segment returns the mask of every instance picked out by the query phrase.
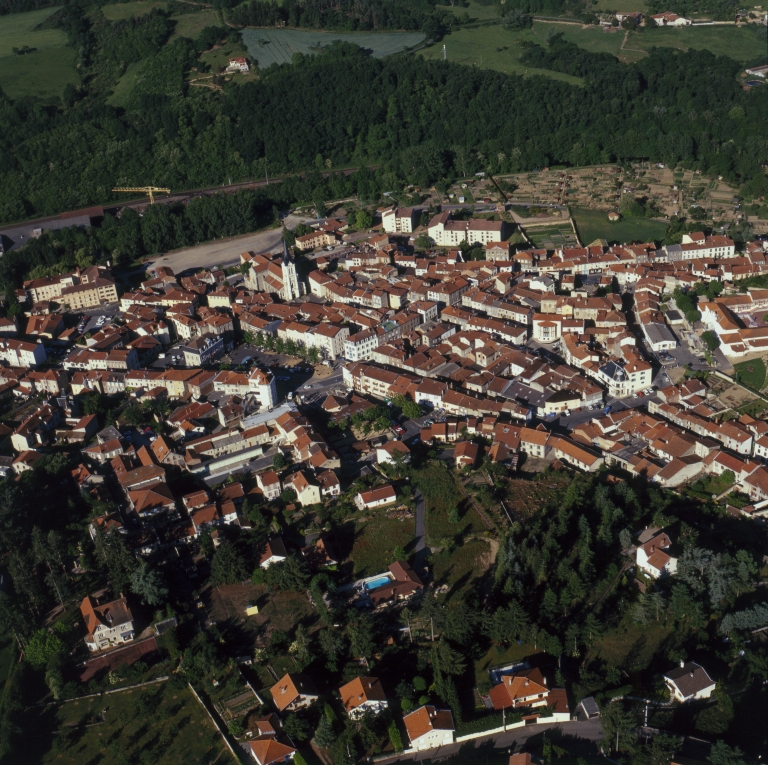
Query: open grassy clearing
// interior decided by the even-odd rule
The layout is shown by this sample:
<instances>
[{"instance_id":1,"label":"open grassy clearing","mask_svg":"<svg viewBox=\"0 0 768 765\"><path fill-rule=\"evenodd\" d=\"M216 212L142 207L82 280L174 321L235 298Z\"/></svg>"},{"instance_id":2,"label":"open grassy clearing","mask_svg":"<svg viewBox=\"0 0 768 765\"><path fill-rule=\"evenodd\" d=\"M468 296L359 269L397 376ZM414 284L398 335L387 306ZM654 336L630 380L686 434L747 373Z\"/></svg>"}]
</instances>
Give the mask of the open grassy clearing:
<instances>
[{"instance_id":1,"label":"open grassy clearing","mask_svg":"<svg viewBox=\"0 0 768 765\"><path fill-rule=\"evenodd\" d=\"M138 0L135 2L117 3L107 4L100 7L104 16L111 21L122 20L144 15L155 9L166 9L167 3L160 0L150 0L148 1Z\"/></svg>"},{"instance_id":2,"label":"open grassy clearing","mask_svg":"<svg viewBox=\"0 0 768 765\"><path fill-rule=\"evenodd\" d=\"M465 6L437 5L436 8L445 11L447 11L457 16L462 16L466 13L473 19L482 21L500 18L499 10L503 10L500 6L494 5L482 5L476 2L471 1Z\"/></svg>"},{"instance_id":3,"label":"open grassy clearing","mask_svg":"<svg viewBox=\"0 0 768 765\"><path fill-rule=\"evenodd\" d=\"M739 382L744 385L754 390L760 391L765 384L766 376L766 366L762 359L758 358L754 360L741 362L734 365Z\"/></svg>"},{"instance_id":4,"label":"open grassy clearing","mask_svg":"<svg viewBox=\"0 0 768 765\"><path fill-rule=\"evenodd\" d=\"M533 243L535 247L544 247L548 249L553 249L561 247L576 246L576 237L571 226L567 221L556 225L531 227L526 228L526 233Z\"/></svg>"},{"instance_id":5,"label":"open grassy clearing","mask_svg":"<svg viewBox=\"0 0 768 765\"><path fill-rule=\"evenodd\" d=\"M342 33L304 30L255 28L242 30L242 39L250 55L257 61L260 68L265 68L274 63L290 63L294 53L299 52L309 55L318 52L321 47L330 45L333 41L338 40L353 43L371 51L373 56L378 58L401 52L405 49L419 44L425 37L421 32L376 32Z\"/></svg>"},{"instance_id":6,"label":"open grassy clearing","mask_svg":"<svg viewBox=\"0 0 768 765\"><path fill-rule=\"evenodd\" d=\"M78 78L75 67L76 49L62 46L39 50L28 55L4 57L0 62L0 86L7 96L14 99L30 96L35 96L42 99L59 98L67 84L77 84Z\"/></svg>"},{"instance_id":7,"label":"open grassy clearing","mask_svg":"<svg viewBox=\"0 0 768 765\"><path fill-rule=\"evenodd\" d=\"M407 518L400 520L387 517L387 511L392 508L383 508L363 512L334 530L331 539L341 559L350 561L344 568L351 568L349 574L352 580L374 575L386 570L387 566L395 559L393 554L396 547L401 546L409 554L414 544L415 518Z\"/></svg>"},{"instance_id":8,"label":"open grassy clearing","mask_svg":"<svg viewBox=\"0 0 768 765\"><path fill-rule=\"evenodd\" d=\"M202 54L200 59L211 67L211 71L215 72L219 66L225 68L229 65L230 58L245 56L247 52L241 43L237 42L233 43L226 43ZM251 80L255 80L257 76L252 67L248 73L243 73L237 72L232 75L233 81L237 83L241 83ZM194 79L198 75L192 74L191 79Z\"/></svg>"},{"instance_id":9,"label":"open grassy clearing","mask_svg":"<svg viewBox=\"0 0 768 765\"><path fill-rule=\"evenodd\" d=\"M36 762L63 765L103 762L115 756L106 754L113 748L131 761L144 752L152 752L155 763L212 763L220 756L219 762L225 763L231 761L219 734L188 688L174 689L163 683L155 686L45 707L33 707L27 713L38 717L32 727L37 733L25 753L25 763ZM48 751L30 751L44 746ZM107 709L102 722L102 709ZM53 748L47 748L53 738ZM60 729L64 734L54 735Z\"/></svg>"},{"instance_id":10,"label":"open grassy clearing","mask_svg":"<svg viewBox=\"0 0 768 765\"><path fill-rule=\"evenodd\" d=\"M448 585L450 589L445 599L459 602L464 591L471 587L474 582L483 576L490 567L492 555L491 545L488 541L481 539L473 539L449 552L437 553L431 560L433 579L436 586Z\"/></svg>"},{"instance_id":11,"label":"open grassy clearing","mask_svg":"<svg viewBox=\"0 0 768 765\"><path fill-rule=\"evenodd\" d=\"M63 30L55 29L49 29L35 30L36 27L57 11L60 7L54 7L23 13L4 15L0 27L0 57L13 56L12 47L20 48L25 45L31 48L36 48L38 52L48 49L63 46L67 40L66 34ZM36 53L31 53L18 58L34 57Z\"/></svg>"},{"instance_id":12,"label":"open grassy clearing","mask_svg":"<svg viewBox=\"0 0 768 765\"><path fill-rule=\"evenodd\" d=\"M635 32L630 34L626 47L649 50L653 47L672 47L685 51L690 49L701 50L706 49L719 56L727 56L742 62L747 62L766 55L766 44L757 37L757 25L741 26L707 26L676 28L658 28L651 31L645 30L639 33Z\"/></svg>"},{"instance_id":13,"label":"open grassy clearing","mask_svg":"<svg viewBox=\"0 0 768 765\"><path fill-rule=\"evenodd\" d=\"M644 12L646 9L646 4L641 0L599 0L592 6L593 10L598 11L631 12L636 11Z\"/></svg>"},{"instance_id":14,"label":"open grassy clearing","mask_svg":"<svg viewBox=\"0 0 768 765\"><path fill-rule=\"evenodd\" d=\"M130 63L125 72L115 86L107 101L108 105L119 107L124 107L129 96L138 81L146 61Z\"/></svg>"},{"instance_id":15,"label":"open grassy clearing","mask_svg":"<svg viewBox=\"0 0 768 765\"><path fill-rule=\"evenodd\" d=\"M221 20L219 15L215 10L207 9L194 13L171 16L171 20L175 22L174 30L171 39L182 37L193 39L197 37L202 29L208 26L221 26Z\"/></svg>"},{"instance_id":16,"label":"open grassy clearing","mask_svg":"<svg viewBox=\"0 0 768 765\"><path fill-rule=\"evenodd\" d=\"M441 42L424 49L418 53L428 59L441 60L443 55L442 46L446 45L447 59L457 63L529 77L541 75L573 84L582 84L582 79L550 70L528 68L520 62L519 58L523 51L520 42L529 41L544 44L544 36L548 25L536 23L532 30L506 30L501 25L461 29L453 32Z\"/></svg>"},{"instance_id":17,"label":"open grassy clearing","mask_svg":"<svg viewBox=\"0 0 768 765\"><path fill-rule=\"evenodd\" d=\"M582 244L587 245L598 239L604 239L611 243L624 243L658 241L663 237L667 227L666 222L640 218L623 218L617 222L610 222L607 217L607 212L603 210L594 210L575 207L571 210Z\"/></svg>"}]
</instances>

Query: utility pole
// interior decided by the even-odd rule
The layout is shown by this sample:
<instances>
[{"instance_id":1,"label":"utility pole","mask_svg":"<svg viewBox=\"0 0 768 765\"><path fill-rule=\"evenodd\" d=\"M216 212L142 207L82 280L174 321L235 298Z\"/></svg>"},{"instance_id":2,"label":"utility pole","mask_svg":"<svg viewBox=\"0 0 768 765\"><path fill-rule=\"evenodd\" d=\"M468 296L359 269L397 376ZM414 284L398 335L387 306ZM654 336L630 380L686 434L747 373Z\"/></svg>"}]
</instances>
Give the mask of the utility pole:
<instances>
[{"instance_id":1,"label":"utility pole","mask_svg":"<svg viewBox=\"0 0 768 765\"><path fill-rule=\"evenodd\" d=\"M443 48L443 60L446 61L447 59L446 49L446 45L444 43Z\"/></svg>"},{"instance_id":2,"label":"utility pole","mask_svg":"<svg viewBox=\"0 0 768 765\"><path fill-rule=\"evenodd\" d=\"M434 642L434 632L433 621L433 617L430 617L431 633L431 642Z\"/></svg>"}]
</instances>

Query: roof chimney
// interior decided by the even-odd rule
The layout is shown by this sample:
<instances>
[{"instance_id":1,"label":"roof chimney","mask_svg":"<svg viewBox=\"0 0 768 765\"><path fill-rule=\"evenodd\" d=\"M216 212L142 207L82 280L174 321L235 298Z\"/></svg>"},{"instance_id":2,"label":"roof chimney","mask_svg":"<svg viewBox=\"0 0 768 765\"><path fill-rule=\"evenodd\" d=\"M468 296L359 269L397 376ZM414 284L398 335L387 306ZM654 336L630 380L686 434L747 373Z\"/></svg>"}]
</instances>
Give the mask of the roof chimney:
<instances>
[{"instance_id":1,"label":"roof chimney","mask_svg":"<svg viewBox=\"0 0 768 765\"><path fill-rule=\"evenodd\" d=\"M683 668L684 668L685 664L684 660L681 660L680 663L680 667Z\"/></svg>"}]
</instances>

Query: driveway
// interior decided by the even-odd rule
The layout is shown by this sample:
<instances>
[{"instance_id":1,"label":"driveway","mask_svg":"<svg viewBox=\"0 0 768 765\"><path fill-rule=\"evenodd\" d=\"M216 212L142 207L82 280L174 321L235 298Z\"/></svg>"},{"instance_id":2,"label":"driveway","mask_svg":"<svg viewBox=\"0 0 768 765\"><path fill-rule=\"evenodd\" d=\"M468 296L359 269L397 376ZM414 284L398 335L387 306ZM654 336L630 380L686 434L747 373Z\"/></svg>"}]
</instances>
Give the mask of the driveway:
<instances>
[{"instance_id":1,"label":"driveway","mask_svg":"<svg viewBox=\"0 0 768 765\"><path fill-rule=\"evenodd\" d=\"M599 753L599 743L603 738L600 719L584 721L532 725L497 734L477 738L463 743L450 745L413 754L395 756L377 761L377 763L404 762L435 762L456 758L456 764L482 763L487 755L505 752L511 753L522 750L531 739L536 739L536 744L540 745L544 732L553 743L561 742L568 751L576 755L593 755Z\"/></svg>"}]
</instances>

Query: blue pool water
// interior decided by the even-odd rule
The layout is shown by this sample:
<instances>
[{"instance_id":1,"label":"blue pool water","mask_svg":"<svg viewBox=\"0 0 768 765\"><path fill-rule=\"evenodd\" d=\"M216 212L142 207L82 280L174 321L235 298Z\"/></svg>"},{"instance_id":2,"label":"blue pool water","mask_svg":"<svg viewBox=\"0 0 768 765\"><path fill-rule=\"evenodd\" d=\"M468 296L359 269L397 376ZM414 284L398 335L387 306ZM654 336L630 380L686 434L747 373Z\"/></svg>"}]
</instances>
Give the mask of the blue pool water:
<instances>
[{"instance_id":1,"label":"blue pool water","mask_svg":"<svg viewBox=\"0 0 768 765\"><path fill-rule=\"evenodd\" d=\"M391 579L385 576L366 583L365 587L367 591L371 591L386 585L390 583Z\"/></svg>"}]
</instances>

